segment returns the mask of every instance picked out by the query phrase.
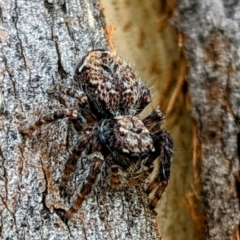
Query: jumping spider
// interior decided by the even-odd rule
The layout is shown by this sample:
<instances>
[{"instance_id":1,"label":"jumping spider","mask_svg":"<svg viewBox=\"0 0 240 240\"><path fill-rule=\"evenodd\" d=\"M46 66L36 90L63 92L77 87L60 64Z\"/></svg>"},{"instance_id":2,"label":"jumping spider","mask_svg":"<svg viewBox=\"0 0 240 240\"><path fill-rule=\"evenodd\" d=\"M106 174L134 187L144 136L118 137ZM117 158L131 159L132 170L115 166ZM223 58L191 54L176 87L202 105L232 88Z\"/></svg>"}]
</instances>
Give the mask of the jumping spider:
<instances>
[{"instance_id":1,"label":"jumping spider","mask_svg":"<svg viewBox=\"0 0 240 240\"><path fill-rule=\"evenodd\" d=\"M157 161L157 170L154 178L147 189L147 194L155 190L151 205L154 209L167 186L169 180L173 149L173 143L171 137L167 131L161 128L161 125L164 117L160 109L156 109L148 116L141 121L136 115L145 108L151 101L151 94L149 88L140 82L128 64L110 52L103 50L93 50L88 53L77 68L75 75L75 80L79 86L78 90L58 84L54 89L77 99L81 107L81 111L67 109L55 112L46 116L41 117L34 125L26 129L22 130L22 133L28 134L44 124L52 122L58 119L68 118L73 119L73 122L79 132L79 139L71 155L67 161L60 186L61 190L65 188L71 173L73 171L78 159L84 155L92 156L90 158L92 165L87 178L82 184L81 189L75 201L70 209L65 214L66 219L70 219L78 210L81 206L84 200L90 192L102 168L103 162L111 172L110 185L114 188L120 188L123 182L127 183L129 186L133 186L147 178L153 172L154 166L154 162Z\"/></svg>"}]
</instances>

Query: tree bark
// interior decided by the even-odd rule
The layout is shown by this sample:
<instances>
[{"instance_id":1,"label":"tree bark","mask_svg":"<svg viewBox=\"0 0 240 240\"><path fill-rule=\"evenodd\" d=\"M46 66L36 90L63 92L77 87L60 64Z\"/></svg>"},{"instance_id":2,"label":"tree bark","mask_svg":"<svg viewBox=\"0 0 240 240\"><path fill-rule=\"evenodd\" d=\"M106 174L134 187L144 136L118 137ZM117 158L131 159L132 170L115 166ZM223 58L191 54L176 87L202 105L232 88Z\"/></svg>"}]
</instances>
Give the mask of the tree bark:
<instances>
[{"instance_id":1,"label":"tree bark","mask_svg":"<svg viewBox=\"0 0 240 240\"><path fill-rule=\"evenodd\" d=\"M137 239L158 239L154 216L148 207L148 198L143 193L143 185L134 188L117 191L110 188L102 175L94 189L77 214L66 225L56 213L56 209L68 209L79 190L79 186L86 176L88 169L88 163L83 160L79 162L75 171L72 175L69 186L69 191L71 195L68 199L60 197L58 189L65 163L77 139L77 135L71 127L71 123L67 119L43 126L29 138L23 137L18 130L35 122L39 117L57 109L62 109L66 107L78 108L77 102L67 97L51 97L46 91L59 82L73 87L73 77L77 64L90 49L109 49L107 38L104 32L105 25L98 1L71 0L67 1L1 1L0 6L0 36L1 40L0 45L1 52L0 59L0 164L0 235L2 239Z\"/></svg>"},{"instance_id":2,"label":"tree bark","mask_svg":"<svg viewBox=\"0 0 240 240\"><path fill-rule=\"evenodd\" d=\"M189 67L188 80L192 105L193 114L197 122L200 144L201 145L202 167L201 180L203 188L203 199L204 209L206 213L206 232L208 239L239 239L239 159L240 106L239 108L240 95L239 66L240 66L239 53L240 48L239 39L240 26L239 21L239 17L240 5L239 1L226 1L216 0L206 1L191 0L187 1L176 1L177 9L175 23L178 28L184 35L185 49ZM200 148L195 150L200 151Z\"/></svg>"}]
</instances>

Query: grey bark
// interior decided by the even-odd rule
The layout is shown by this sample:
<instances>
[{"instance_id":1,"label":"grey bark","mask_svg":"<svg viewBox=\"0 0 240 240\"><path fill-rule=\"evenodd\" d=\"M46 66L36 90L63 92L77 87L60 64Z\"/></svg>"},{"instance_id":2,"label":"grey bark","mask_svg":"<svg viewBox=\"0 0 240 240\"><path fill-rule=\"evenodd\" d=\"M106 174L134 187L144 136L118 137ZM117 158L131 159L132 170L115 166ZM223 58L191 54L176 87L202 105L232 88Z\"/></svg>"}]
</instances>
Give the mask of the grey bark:
<instances>
[{"instance_id":1,"label":"grey bark","mask_svg":"<svg viewBox=\"0 0 240 240\"><path fill-rule=\"evenodd\" d=\"M67 1L0 1L0 90L0 233L1 239L146 239L158 239L153 213L148 208L148 199L143 193L143 186L114 192L107 184L102 174L92 193L79 211L66 225L56 213L56 209L68 209L76 195L80 185L88 172L88 163L80 160L77 168L71 178L69 186L70 199L60 197L58 188L65 163L77 138L77 134L72 128L70 122L66 120L43 126L29 138L24 138L19 132L19 128L27 126L37 120L41 116L57 109L66 107L78 108L77 103L72 99L65 97L58 98L47 95L47 90L59 82L73 87L73 77L76 66L85 54L92 49L109 49L104 31L104 20L99 9L98 1L71 0Z\"/></svg>"},{"instance_id":2,"label":"grey bark","mask_svg":"<svg viewBox=\"0 0 240 240\"><path fill-rule=\"evenodd\" d=\"M188 79L192 103L193 113L198 125L199 131L199 138L201 142L202 150L202 169L201 180L203 187L203 203L207 218L206 232L208 239L239 239L239 137L240 127L239 123L240 115L240 71L240 44L239 40L240 24L240 5L239 1L229 1L215 0L207 1L190 0L186 1L176 1L177 7L177 20L175 20L175 24L185 37L185 49L189 67Z\"/></svg>"}]
</instances>

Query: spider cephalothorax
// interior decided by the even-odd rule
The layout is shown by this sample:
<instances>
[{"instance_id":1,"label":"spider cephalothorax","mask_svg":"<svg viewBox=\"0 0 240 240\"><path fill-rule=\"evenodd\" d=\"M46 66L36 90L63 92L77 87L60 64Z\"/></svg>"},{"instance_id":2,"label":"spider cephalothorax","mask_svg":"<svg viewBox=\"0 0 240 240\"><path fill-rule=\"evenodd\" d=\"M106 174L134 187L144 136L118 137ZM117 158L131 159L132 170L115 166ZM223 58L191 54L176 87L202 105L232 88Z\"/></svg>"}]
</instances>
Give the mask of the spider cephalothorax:
<instances>
[{"instance_id":1,"label":"spider cephalothorax","mask_svg":"<svg viewBox=\"0 0 240 240\"><path fill-rule=\"evenodd\" d=\"M173 143L171 137L168 132L161 127L164 117L162 112L158 108L145 118L141 120L135 115L142 111L151 99L151 94L149 88L140 82L128 64L108 51L100 50L89 51L76 70L75 79L79 85L79 89L73 89L60 84L54 87L56 90L73 97L77 99L82 109L88 109L84 111L71 110L67 109L42 117L33 125L26 129L21 130L22 133L27 134L42 125L59 119L66 118L74 119L74 123L78 122L81 126L78 141L66 164L61 183L60 188L64 190L78 159L87 156L90 158L92 164L87 179L83 182L77 198L70 209L64 215L64 219L69 219L81 206L84 200L89 193L98 176L101 171L103 163L110 171L110 185L114 188L119 188L123 182L132 187L146 178L153 172L154 166L154 162L157 161L155 175L147 189L147 193L154 191L154 196L151 202L151 206L155 207L162 195L168 183L171 165L173 148Z\"/></svg>"},{"instance_id":2,"label":"spider cephalothorax","mask_svg":"<svg viewBox=\"0 0 240 240\"><path fill-rule=\"evenodd\" d=\"M148 130L144 125L137 117L133 116L121 116L123 115L110 119L103 120L100 126L99 131L100 138L103 143L113 152L117 152L119 154L128 156L130 158L135 158L142 159L150 154L155 151L153 145L153 140Z\"/></svg>"}]
</instances>

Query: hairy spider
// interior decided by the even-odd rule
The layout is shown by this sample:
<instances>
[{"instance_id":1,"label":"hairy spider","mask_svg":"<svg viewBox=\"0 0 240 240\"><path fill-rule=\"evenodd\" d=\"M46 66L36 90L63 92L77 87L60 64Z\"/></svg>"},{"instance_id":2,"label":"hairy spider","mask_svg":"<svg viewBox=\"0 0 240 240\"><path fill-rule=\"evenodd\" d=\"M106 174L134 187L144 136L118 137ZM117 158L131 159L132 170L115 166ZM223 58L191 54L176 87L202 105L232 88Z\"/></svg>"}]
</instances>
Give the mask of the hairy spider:
<instances>
[{"instance_id":1,"label":"hairy spider","mask_svg":"<svg viewBox=\"0 0 240 240\"><path fill-rule=\"evenodd\" d=\"M87 54L77 68L75 75L75 80L79 86L78 90L60 84L56 85L54 89L77 99L81 107L81 111L66 109L41 117L35 124L28 128L21 131L23 134L28 134L44 124L52 122L58 119L67 118L73 119L73 122L79 132L79 138L77 143L65 166L60 188L64 189L75 166L79 158L88 155L91 162L91 167L87 178L82 184L80 191L72 206L65 214L66 219L70 219L74 213L76 213L91 190L102 168L104 163L111 172L110 185L114 188L119 188L124 183L133 186L147 178L154 171L154 161L156 168L155 175L147 189L148 194L155 190L154 195L151 201L151 205L154 209L168 184L172 159L173 145L172 139L168 132L161 127L164 117L162 112L157 108L148 116L141 121L136 115L144 109L151 101L151 94L149 88L142 83L136 76L128 64L110 52L103 50L93 50Z\"/></svg>"}]
</instances>

